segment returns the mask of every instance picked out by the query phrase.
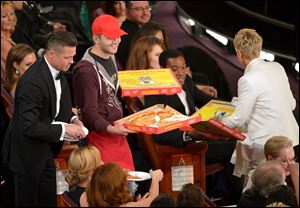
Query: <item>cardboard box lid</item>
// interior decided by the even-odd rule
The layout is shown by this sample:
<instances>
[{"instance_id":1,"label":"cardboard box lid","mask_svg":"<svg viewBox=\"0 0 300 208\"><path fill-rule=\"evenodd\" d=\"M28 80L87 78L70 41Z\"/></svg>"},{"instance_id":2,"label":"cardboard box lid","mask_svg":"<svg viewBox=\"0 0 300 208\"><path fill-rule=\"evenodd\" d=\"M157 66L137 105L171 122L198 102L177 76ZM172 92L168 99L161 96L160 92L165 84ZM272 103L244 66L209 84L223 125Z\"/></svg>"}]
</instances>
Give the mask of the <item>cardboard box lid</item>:
<instances>
[{"instance_id":1,"label":"cardboard box lid","mask_svg":"<svg viewBox=\"0 0 300 208\"><path fill-rule=\"evenodd\" d=\"M119 71L118 74L119 78L120 86L122 90L122 96L139 96L144 95L167 94L172 94L179 93L183 90L181 86L171 69L165 68L163 69L151 69L135 70Z\"/></svg>"},{"instance_id":2,"label":"cardboard box lid","mask_svg":"<svg viewBox=\"0 0 300 208\"><path fill-rule=\"evenodd\" d=\"M202 132L209 134L211 134L223 137L227 137L233 139L237 139L243 141L246 137L237 130L229 127L217 120L225 116L229 116L230 115L234 112L235 108L235 106L231 104L231 102L215 100L211 100L205 105L192 115L192 116L196 116L201 115L201 121L197 123L190 125L194 128Z\"/></svg>"},{"instance_id":3,"label":"cardboard box lid","mask_svg":"<svg viewBox=\"0 0 300 208\"><path fill-rule=\"evenodd\" d=\"M136 113L128 116L117 121L114 122L117 123L123 123L125 127L133 130L141 132L158 134L176 129L177 129L183 126L192 124L197 122L200 120L200 116L194 117L187 116L182 114L169 106L164 106L164 104L158 104L153 106ZM151 115L151 120L145 120L146 116L147 116L148 112L158 112L156 113L165 112L172 112L173 114L169 116L162 119L165 123L160 123L160 125L155 125L155 123L153 123L153 119L155 119L155 114ZM130 122L134 119L139 119L138 124L135 122ZM152 123L148 125L147 126L147 121L152 121ZM159 123L158 121L157 124Z\"/></svg>"},{"instance_id":4,"label":"cardboard box lid","mask_svg":"<svg viewBox=\"0 0 300 208\"><path fill-rule=\"evenodd\" d=\"M235 110L235 106L231 104L231 102L216 100L212 100L202 107L191 116L196 116L201 115L201 119L202 121L206 121L212 118L216 117L227 116L231 115L234 111Z\"/></svg>"}]
</instances>

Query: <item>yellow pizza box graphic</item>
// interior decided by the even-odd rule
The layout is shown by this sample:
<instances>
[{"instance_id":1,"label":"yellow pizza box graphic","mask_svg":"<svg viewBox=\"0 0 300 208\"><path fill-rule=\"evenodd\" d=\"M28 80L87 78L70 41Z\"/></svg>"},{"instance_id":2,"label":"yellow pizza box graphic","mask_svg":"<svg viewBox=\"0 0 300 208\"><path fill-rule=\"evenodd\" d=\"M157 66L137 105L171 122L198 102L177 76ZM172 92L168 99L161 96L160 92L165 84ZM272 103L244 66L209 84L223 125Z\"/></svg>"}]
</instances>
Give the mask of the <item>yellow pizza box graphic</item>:
<instances>
[{"instance_id":1,"label":"yellow pizza box graphic","mask_svg":"<svg viewBox=\"0 0 300 208\"><path fill-rule=\"evenodd\" d=\"M170 95L182 92L182 88L180 84L171 69L166 68L164 69L159 69L133 70L119 71L118 73L120 85L122 92L122 96L129 96L134 97L148 95L152 95L165 94Z\"/></svg>"}]
</instances>

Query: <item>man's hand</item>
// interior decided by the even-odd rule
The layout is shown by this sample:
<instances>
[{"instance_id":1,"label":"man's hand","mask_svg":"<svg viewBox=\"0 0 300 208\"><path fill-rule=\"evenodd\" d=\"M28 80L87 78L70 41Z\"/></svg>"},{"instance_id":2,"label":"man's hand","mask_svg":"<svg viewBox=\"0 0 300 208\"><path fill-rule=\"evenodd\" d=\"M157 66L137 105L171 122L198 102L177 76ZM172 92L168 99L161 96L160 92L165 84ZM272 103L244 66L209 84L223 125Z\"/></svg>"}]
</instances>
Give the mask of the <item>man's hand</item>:
<instances>
[{"instance_id":1,"label":"man's hand","mask_svg":"<svg viewBox=\"0 0 300 208\"><path fill-rule=\"evenodd\" d=\"M126 136L130 133L137 133L136 131L130 130L125 128L123 124L119 123L117 124L113 126L114 125L109 125L107 128L107 132L111 134L121 135Z\"/></svg>"},{"instance_id":2,"label":"man's hand","mask_svg":"<svg viewBox=\"0 0 300 208\"><path fill-rule=\"evenodd\" d=\"M198 89L207 94L210 96L215 97L217 97L217 89L214 88L214 87L206 85L196 85Z\"/></svg>"},{"instance_id":3,"label":"man's hand","mask_svg":"<svg viewBox=\"0 0 300 208\"><path fill-rule=\"evenodd\" d=\"M58 22L49 22L47 23L53 26L53 31L55 31L66 30L66 26Z\"/></svg>"},{"instance_id":4,"label":"man's hand","mask_svg":"<svg viewBox=\"0 0 300 208\"><path fill-rule=\"evenodd\" d=\"M79 127L83 127L84 126L82 122L83 121L80 121L78 117L76 118L72 121L72 124L75 124L81 126Z\"/></svg>"},{"instance_id":5,"label":"man's hand","mask_svg":"<svg viewBox=\"0 0 300 208\"><path fill-rule=\"evenodd\" d=\"M65 124L65 133L72 137L80 139L83 139L85 136L85 134L81 126L80 126L76 124Z\"/></svg>"}]
</instances>

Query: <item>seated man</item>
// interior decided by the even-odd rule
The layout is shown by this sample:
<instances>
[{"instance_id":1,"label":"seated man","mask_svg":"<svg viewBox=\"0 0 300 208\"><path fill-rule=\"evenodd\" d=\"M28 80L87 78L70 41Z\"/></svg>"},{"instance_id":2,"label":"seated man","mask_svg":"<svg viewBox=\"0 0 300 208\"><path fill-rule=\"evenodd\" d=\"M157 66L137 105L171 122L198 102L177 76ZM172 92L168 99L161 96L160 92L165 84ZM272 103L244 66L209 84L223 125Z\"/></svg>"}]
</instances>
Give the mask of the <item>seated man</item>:
<instances>
[{"instance_id":1,"label":"seated man","mask_svg":"<svg viewBox=\"0 0 300 208\"><path fill-rule=\"evenodd\" d=\"M190 76L187 76L187 69L185 60L183 54L177 50L166 50L160 54L159 61L162 68L170 68L174 73L176 77L182 86L183 91L180 93L172 95L157 95L145 96L145 107L149 107L158 104L164 104L169 106L181 113L185 115L192 115L196 111L196 107L200 108L212 99L212 97L200 91L193 82ZM205 159L207 164L218 162L223 162L225 165L225 174L228 174L228 179L232 180L232 170L233 166L229 162L235 147L235 141L227 141L203 138L203 134L200 134L196 129L184 132L177 129L175 130L157 135L152 135L156 142L166 145L169 145L179 147L183 147L185 143L194 139L200 139L207 140L208 144L208 148ZM242 186L242 181L238 180L239 185L229 185L232 187L238 186L237 197L240 197Z\"/></svg>"},{"instance_id":2,"label":"seated man","mask_svg":"<svg viewBox=\"0 0 300 208\"><path fill-rule=\"evenodd\" d=\"M267 198L270 192L280 185L285 185L285 178L284 169L279 161L268 161L259 165L255 170L251 178L253 183L250 189L249 189L244 192L237 205L237 207L266 207Z\"/></svg>"}]
</instances>

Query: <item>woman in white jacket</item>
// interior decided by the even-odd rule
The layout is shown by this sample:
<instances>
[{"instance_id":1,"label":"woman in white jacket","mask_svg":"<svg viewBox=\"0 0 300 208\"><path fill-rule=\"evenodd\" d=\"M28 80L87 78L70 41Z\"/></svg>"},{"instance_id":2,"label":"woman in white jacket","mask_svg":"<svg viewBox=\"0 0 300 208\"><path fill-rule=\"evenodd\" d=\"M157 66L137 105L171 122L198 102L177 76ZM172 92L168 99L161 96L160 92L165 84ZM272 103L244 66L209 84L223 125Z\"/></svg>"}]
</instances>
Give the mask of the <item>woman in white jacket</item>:
<instances>
[{"instance_id":1,"label":"woman in white jacket","mask_svg":"<svg viewBox=\"0 0 300 208\"><path fill-rule=\"evenodd\" d=\"M285 70L278 62L268 62L259 58L262 47L263 38L253 29L242 29L235 35L234 42L234 46L236 50L237 56L240 62L245 68L244 75L238 80L238 97L235 111L231 116L223 118L222 122L226 125L232 128L239 128L244 127L246 138L243 142L238 141L231 161L235 164L234 176L247 175L250 170L255 168L259 164L265 161L264 150L264 145L267 140L273 136L278 135L286 136L292 140L294 145L299 145L299 129L298 124L293 114L296 104L295 98L293 97Z\"/></svg>"}]
</instances>

